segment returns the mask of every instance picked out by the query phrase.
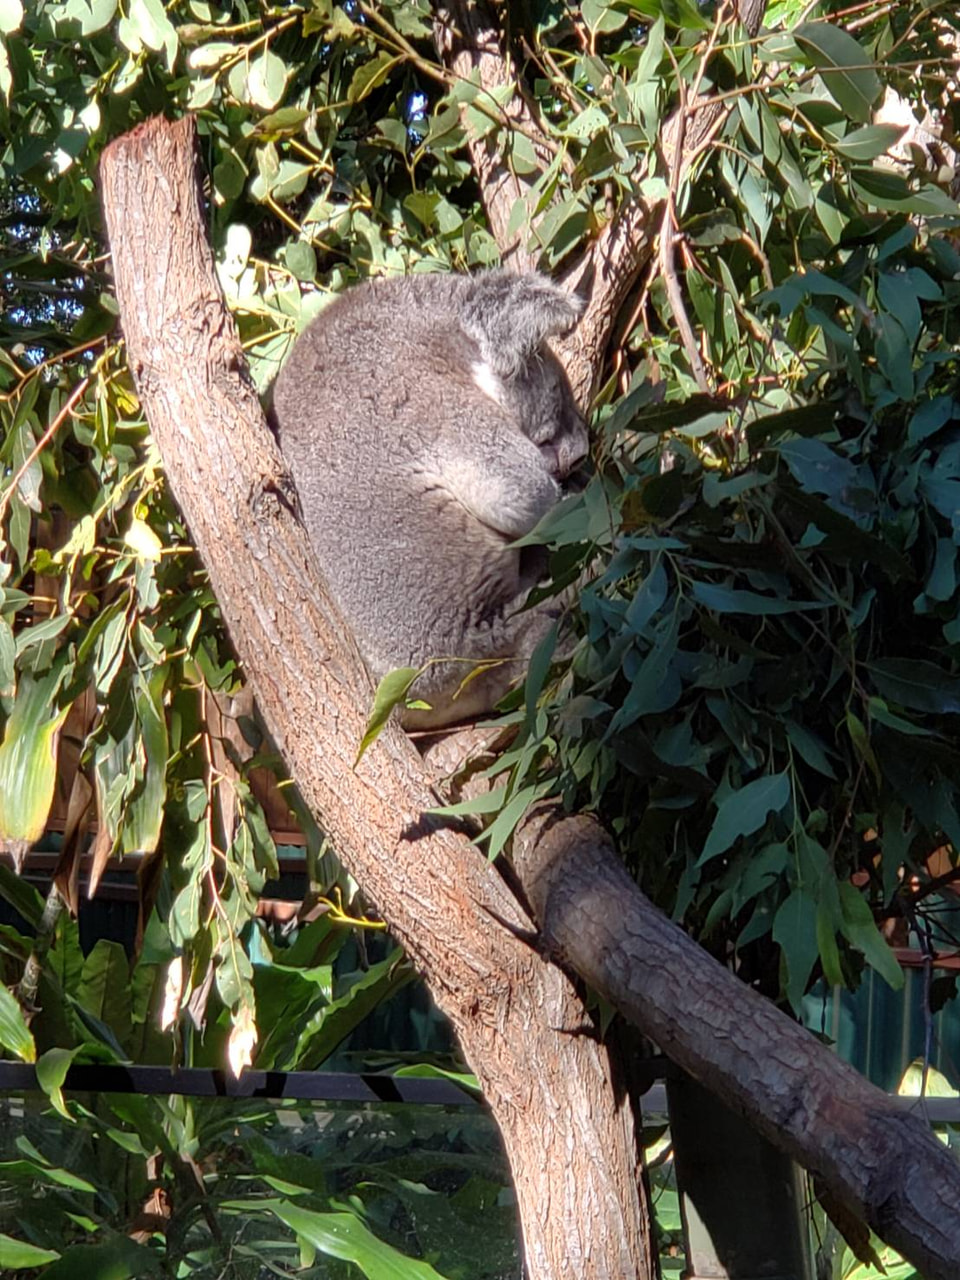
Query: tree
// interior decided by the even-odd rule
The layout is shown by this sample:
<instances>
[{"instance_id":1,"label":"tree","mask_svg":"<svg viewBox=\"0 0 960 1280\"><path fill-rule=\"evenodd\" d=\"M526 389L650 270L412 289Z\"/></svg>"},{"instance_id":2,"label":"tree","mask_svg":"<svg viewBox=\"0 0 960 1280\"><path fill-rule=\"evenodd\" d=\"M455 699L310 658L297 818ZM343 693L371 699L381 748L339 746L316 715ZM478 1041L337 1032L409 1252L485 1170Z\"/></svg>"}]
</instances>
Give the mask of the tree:
<instances>
[{"instance_id":1,"label":"tree","mask_svg":"<svg viewBox=\"0 0 960 1280\"><path fill-rule=\"evenodd\" d=\"M785 642L795 644L812 608L836 606L838 596L855 586L878 593L871 574L882 573L893 584L915 570L903 552L916 549L915 562L923 564L928 529L935 534L939 510L949 510L949 496L934 487L950 477L924 477L924 539L890 547L849 500L851 436L841 427L839 445L822 408L794 408L778 415L762 411L791 403L776 388L765 405L733 405L733 435L726 435L705 415L730 408L723 400L650 408L656 396L640 382L607 418L607 439L638 428L673 429L668 451L662 464L658 450L641 447L605 462L600 482L574 510L565 509L552 532L556 544L583 547L590 556L611 545L610 531L620 526L619 562L614 558L599 588L586 600L593 658L585 653L562 682L546 684L548 654L536 666L539 681L527 681L527 710L516 715L522 725L502 814L488 829L487 839L495 851L505 842L525 803L541 793L548 780L573 802L586 782L627 849L662 839L666 813L692 809L692 819L679 824L680 894L666 883L664 902L675 907L679 901L692 921L705 918L719 942L735 943L741 951L741 966L769 974L767 958L775 941L786 954L786 996L799 999L817 955L810 954L802 925L815 914L820 958L829 975L853 972L857 955L864 954L893 977L894 972L868 911L865 916L849 893L848 865L866 861L878 842L882 851L882 876L870 881L876 897L889 888L904 857L920 862L924 845L944 831L949 834L949 796L926 822L910 799L919 781L898 763L897 752L881 750L882 731L928 738L935 723L926 716L950 716L949 704L936 701L930 691L935 682L915 653L875 653L868 655L874 692L854 675L850 688L868 709L869 725L847 705L848 742L833 743L810 729L813 722L806 714L801 723L784 714L791 703L805 706L816 684L815 673L808 673L800 694L772 686L768 673L756 685L748 684L754 698L760 690L769 746L759 755L735 716L737 703L710 695L752 680L752 667L779 661ZM638 314L657 321L647 325L661 368L682 388L705 382L705 363L692 341L676 267L677 246L672 227L679 194L693 201L687 216L696 227L698 214L693 190L682 184L690 160L687 132L692 140L692 157L701 161L709 152L692 124L701 114L688 111L704 89L710 87L715 97L725 78L737 73L743 47L735 41L731 50L719 50L720 21L711 28L691 11L678 33L679 79L662 81L653 72L670 61L660 21L642 33L646 38L641 52L625 14L613 6L595 6L583 14L583 23L555 28L560 49L566 37L581 41L582 55L568 75L557 69L556 53L543 43L544 29L533 27L519 36L535 36L554 97L541 97L534 109L523 96L512 93L500 49L500 33L490 24L471 25L482 9L454 15L439 43L452 64L461 74L474 62L485 92L438 72L451 85L451 104L433 114L424 154L438 161L439 189L448 193L423 200L423 191L413 190L400 204L393 189L399 170L390 168L378 203L348 213L366 245L387 267L396 259L368 215L372 209L384 212L389 226L405 228L404 219L413 218L428 231L435 229L426 243L433 254L449 251L449 193L465 176L444 141L457 132L461 109L490 220L502 248L515 258L523 256L517 237L531 208L513 198L505 218L504 189L536 198L534 242L541 244L541 257L559 263L572 262L578 248L586 249L570 275L580 276L592 269L596 277L587 318L586 342L570 357L579 386L587 387L602 366L599 358L636 273L650 266ZM806 343L812 372L829 396L844 385L831 389L830 378L838 379L830 345L845 340L845 350L864 351L865 364L846 393L855 393L876 417L886 411L878 425L889 432L896 423L896 400L921 417L907 441L913 447L949 423L953 405L937 343L949 341L949 309L943 336L928 324L914 335L914 352L903 347L916 323L904 309L908 329L895 318L884 293L894 289L903 308L906 283L924 324L921 304L949 304L950 290L911 259L917 232L902 217L868 220L860 227L864 203L937 216L953 214L953 206L930 184L914 189L901 175L861 169L851 178L848 190L837 175L823 181L824 174L843 171L844 149L860 160L892 138L872 126L852 132L844 112L856 122L878 94L879 82L831 27L800 28L792 47L777 50L777 57L797 60L784 66L763 93L749 80L743 91L734 87L720 94L720 111L709 109L721 178L737 183L743 207L733 207L755 234L710 215L697 239L683 243L688 264L684 284L707 334L710 364L717 384L723 387L722 370L731 386L767 376L763 371L773 354L788 374L781 378L789 386L791 347L774 329L766 332L756 312L755 285L741 296L730 268L755 263L758 282L780 284L779 303L782 312L793 312L790 338ZM347 76L346 106L356 128L392 74L434 74L414 40L427 36L423 25L415 32L401 30L411 15L392 14L397 26L385 33L386 11L364 13L364 21L355 22L339 9L330 16L342 40L327 46L334 77ZM202 69L209 61L223 73L227 93L253 109L266 107L265 96L286 90L290 70L275 51L291 25L282 19L245 61L206 43L192 60ZM258 150L259 175L253 187L265 204L278 208L305 185L313 166L280 162L275 142L304 125L308 148L316 148L321 136L294 108L292 116L267 117L262 135L268 139ZM230 944L231 931L217 923L218 980L242 1030L250 1020L250 978ZM487 963L486 973L529 973L531 965L546 974L530 951L507 931L495 930L489 919L477 920L468 935L500 950L496 963ZM879 835L866 842L862 852L852 840L840 847L851 818L872 813L862 798L876 778L876 793L887 806L906 806L899 815L902 844L891 848L890 834L896 829L896 812L882 815ZM795 258L803 240L805 212L812 175L819 181L820 243L813 238L810 261L822 261L832 272L794 276L783 248L792 244ZM716 755L700 724L695 725L692 703L681 703L681 692L691 690L729 738L718 807L709 800L711 772L705 762ZM145 797L150 796L154 818L158 812L151 776L160 732L153 734L154 753L144 752L127 775L127 789L114 791L128 818L147 811ZM145 644L141 630L123 630L130 625L130 597L120 609L105 609L91 628L93 639L86 650L102 678L109 650L103 644L108 624L113 622L135 651ZM803 804L815 778L849 779L846 790L831 796L827 823L836 822L833 865L825 879L825 867L830 865L817 828L816 805ZM713 667L702 682L689 665L690 647L679 624L690 623L680 615L675 584L687 583L698 621L711 643L704 647L704 659ZM853 337L844 339L844 324L858 312L856 290L846 281L851 272L863 272L868 288L875 288L885 317L879 332L853 329ZM232 267L228 257L227 273L241 286L236 290L247 313L256 315L255 277L245 273L249 261L249 241L235 233ZM812 528L807 553L794 550L775 507L763 502L765 486L775 485L779 497ZM655 153L648 149L662 124L658 88L672 83L681 105L663 127L665 169L658 174ZM751 138L763 156L762 178L753 178L751 167L724 167L732 127L738 148ZM484 1078L494 1097L508 1075L478 1048L471 1048L470 1036L482 1031L467 1018L460 1027L468 1053L479 1068L478 1055L488 1065ZM242 920L250 906L227 857L226 908L216 915L219 922ZM318 234L288 244L282 254L289 271L312 270L314 243L322 240ZM156 723L160 680L155 689L138 679L133 702L140 725ZM709 549L706 573L693 573L688 548L672 546L681 516L694 539L691 545ZM404 931L402 903L395 916L387 909L385 880L372 894L417 955L427 930ZM485 261L493 246L474 222L460 223L467 254ZM790 562L793 582L772 577L768 545L779 537L794 559ZM103 780L103 755L97 781L100 783L101 830L109 833L106 852L120 835L121 823L109 824L109 779ZM493 893L493 916L524 928L515 910L486 876L483 891ZM794 811L794 853L800 873L792 877L779 829L789 808ZM764 200L781 183L790 197L788 217L775 224ZM149 572L137 568L138 629L151 608ZM410 134L406 141L386 116L375 134L405 158ZM492 129L513 113L516 132L508 135L510 165L505 167ZM616 1146L601 1149L619 1161L620 1174L603 1173L621 1187L630 1137L623 1128ZM807 101L805 89L811 73L795 70L803 58L821 68L823 87ZM464 870L447 835L438 838L444 847L444 877L457 866L461 900ZM624 817L641 793L649 797L643 820L631 833ZM704 264L708 259L719 275L718 302L703 293ZM847 259L842 232L881 249ZM770 111L787 107L809 130L780 128ZM841 130L832 150L825 153L819 136L814 147L810 135L829 126ZM213 168L215 191L230 190L229 157ZM927 597L941 603L947 551L940 552L939 575ZM562 1267L564 1224L546 1227ZM556 1023L545 1060L561 1054L571 1037L556 1034ZM152 473L142 514L151 514L154 524L161 509L169 521L169 507L149 509L155 483ZM332 833L350 841L346 821L340 829L322 802L319 807ZM192 920L172 917L180 930L179 940L193 946ZM555 706L560 732L534 704L546 692L545 708ZM81 542L60 559L73 568L79 555L94 552ZM55 666L42 695L48 699L67 665ZM755 522L752 539L743 537L742 509L744 503ZM814 632L824 638L826 652L841 655L828 627ZM395 110L411 101L394 83L389 99ZM655 265L650 259L651 226L662 229ZM569 573L577 568L570 554L559 553L557 571ZM949 251L932 237L924 264ZM308 228L318 226L324 210L315 207L304 217ZM759 866L752 892L743 878L751 861ZM904 270L878 265L905 251ZM151 378L148 361L137 370L154 392L159 379ZM152 66L140 49L130 76ZM678 321L679 345L669 344L670 314ZM418 799L412 812L429 807L423 792L412 789L407 795ZM837 580L835 565L849 566L852 559L857 572L847 569L848 580ZM291 306L293 291L276 293L280 309ZM344 47L361 50L356 63L343 62ZM178 381L164 379L164 394L179 395ZM601 72L616 67L608 97ZM540 169L536 147L545 148L551 159ZM935 768L936 752L923 755L923 769ZM842 627L849 632L849 610L837 608ZM733 126L725 104L736 103L739 118ZM518 1159L524 1143L518 1134L510 1151ZM601 212L612 215L606 228L596 233ZM686 708L672 725L668 715L678 704ZM830 468L838 475L826 488L819 487ZM881 42L891 29L885 19L878 21ZM348 173L363 148L348 151ZM166 41L165 56L170 59L170 31L158 28ZM656 864L650 866L645 881L656 886ZM930 1274L949 1274L935 1271L936 1257L924 1258ZM537 1215L531 1206L524 1221L529 1231ZM138 524L133 524L131 542L145 537ZM798 582L812 598L803 599L792 590ZM41 720L48 736L57 730L50 719ZM341 658L337 672L349 672L349 657ZM825 689L836 686L837 674L828 672ZM608 1124L622 1123L606 1104ZM262 347L270 358L272 338L267 333ZM35 630L27 650L44 642ZM756 908L743 928L743 907ZM22 501L27 466L15 496ZM948 733L950 722L935 721L941 734ZM193 880L184 884L184 900L190 900ZM37 674L44 676L47 655L37 664ZM274 475L265 457L260 475ZM640 735L638 717L653 729ZM141 38L129 28L120 28L130 40ZM752 509L750 491L758 490L759 501ZM909 273L918 269L933 285ZM207 77L218 92L219 75ZM941 752L939 777L947 777ZM757 102L756 120L746 104ZM738 542L754 546L753 558ZM731 542L731 504L736 508ZM21 680L21 699L31 683ZM805 440L805 433L831 438ZM73 684L60 697L67 704ZM948 667L937 672L938 688ZM911 722L902 712L920 712ZM861 1210L870 1207L848 1195ZM669 858L658 865L669 873ZM22 510L20 530L14 529L23 543ZM611 1231L597 1233L609 1242ZM612 770L618 760L622 767L619 774ZM769 652L758 643L761 633ZM349 675L337 677L349 686Z\"/></svg>"}]
</instances>

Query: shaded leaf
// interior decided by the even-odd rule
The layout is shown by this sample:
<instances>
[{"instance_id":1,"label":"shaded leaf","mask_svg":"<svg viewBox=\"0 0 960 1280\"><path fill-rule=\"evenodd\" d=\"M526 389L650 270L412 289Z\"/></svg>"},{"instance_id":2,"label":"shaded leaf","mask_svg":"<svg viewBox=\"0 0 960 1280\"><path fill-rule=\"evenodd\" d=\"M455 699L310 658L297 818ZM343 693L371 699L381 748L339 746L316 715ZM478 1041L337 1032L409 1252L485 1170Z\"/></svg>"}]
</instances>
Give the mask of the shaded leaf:
<instances>
[{"instance_id":1,"label":"shaded leaf","mask_svg":"<svg viewBox=\"0 0 960 1280\"><path fill-rule=\"evenodd\" d=\"M790 800L791 790L789 775L785 773L766 775L747 784L730 795L719 805L714 823L697 864L701 866L729 848L741 836L752 834L763 826L770 812L780 812Z\"/></svg>"}]
</instances>

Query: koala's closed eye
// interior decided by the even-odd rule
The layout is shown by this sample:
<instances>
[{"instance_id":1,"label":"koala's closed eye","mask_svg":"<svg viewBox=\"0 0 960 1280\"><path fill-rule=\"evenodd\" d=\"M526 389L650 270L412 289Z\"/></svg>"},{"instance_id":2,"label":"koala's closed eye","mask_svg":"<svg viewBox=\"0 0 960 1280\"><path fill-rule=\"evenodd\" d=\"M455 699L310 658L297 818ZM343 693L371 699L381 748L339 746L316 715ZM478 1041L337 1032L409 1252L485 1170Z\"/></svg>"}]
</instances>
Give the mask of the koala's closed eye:
<instances>
[{"instance_id":1,"label":"koala's closed eye","mask_svg":"<svg viewBox=\"0 0 960 1280\"><path fill-rule=\"evenodd\" d=\"M434 663L417 689L434 707L415 721L433 726L480 714L492 708L552 620L543 610L518 613L532 584L531 562L508 544L534 526L561 494L560 483L587 453L587 434L563 371L545 341L575 325L580 303L544 277L491 271L473 277L432 275L358 286L331 303L300 337L275 384L272 410L279 442L298 489L306 530L319 555L327 581L375 679L398 666L421 666L430 659L515 660L470 683L461 699L453 697L470 668L461 661Z\"/></svg>"}]
</instances>

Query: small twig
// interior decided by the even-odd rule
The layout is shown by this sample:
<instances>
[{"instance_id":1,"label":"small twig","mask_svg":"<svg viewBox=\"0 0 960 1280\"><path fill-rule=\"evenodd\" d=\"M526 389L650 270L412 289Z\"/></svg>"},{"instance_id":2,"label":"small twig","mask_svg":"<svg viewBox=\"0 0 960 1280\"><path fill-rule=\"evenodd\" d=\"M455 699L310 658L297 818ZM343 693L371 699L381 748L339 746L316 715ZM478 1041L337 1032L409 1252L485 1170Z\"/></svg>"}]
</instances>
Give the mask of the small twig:
<instances>
[{"instance_id":1,"label":"small twig","mask_svg":"<svg viewBox=\"0 0 960 1280\"><path fill-rule=\"evenodd\" d=\"M2 517L20 481L69 415L77 401L83 394L89 385L90 379L89 375L77 384L66 403L36 444L34 448L12 477L7 487L0 497L0 517Z\"/></svg>"}]
</instances>

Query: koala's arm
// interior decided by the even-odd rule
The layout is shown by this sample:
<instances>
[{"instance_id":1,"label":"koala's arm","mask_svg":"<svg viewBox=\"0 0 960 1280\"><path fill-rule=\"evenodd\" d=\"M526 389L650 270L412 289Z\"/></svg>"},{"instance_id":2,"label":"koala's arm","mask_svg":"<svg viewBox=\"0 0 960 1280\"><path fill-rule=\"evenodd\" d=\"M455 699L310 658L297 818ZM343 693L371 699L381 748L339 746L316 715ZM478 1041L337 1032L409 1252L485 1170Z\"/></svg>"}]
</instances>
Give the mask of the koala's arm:
<instances>
[{"instance_id":1,"label":"koala's arm","mask_svg":"<svg viewBox=\"0 0 960 1280\"><path fill-rule=\"evenodd\" d=\"M529 532L560 498L561 490L549 471L540 450L517 431L505 425L498 425L473 432L468 439L437 441L424 468L424 477L431 487L449 495L485 526L512 541Z\"/></svg>"}]
</instances>

